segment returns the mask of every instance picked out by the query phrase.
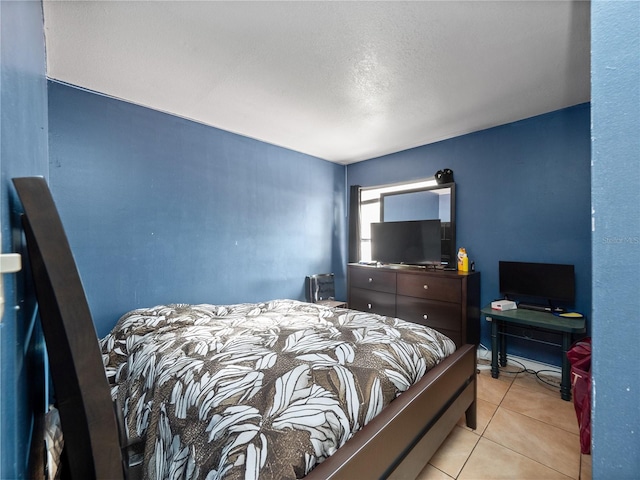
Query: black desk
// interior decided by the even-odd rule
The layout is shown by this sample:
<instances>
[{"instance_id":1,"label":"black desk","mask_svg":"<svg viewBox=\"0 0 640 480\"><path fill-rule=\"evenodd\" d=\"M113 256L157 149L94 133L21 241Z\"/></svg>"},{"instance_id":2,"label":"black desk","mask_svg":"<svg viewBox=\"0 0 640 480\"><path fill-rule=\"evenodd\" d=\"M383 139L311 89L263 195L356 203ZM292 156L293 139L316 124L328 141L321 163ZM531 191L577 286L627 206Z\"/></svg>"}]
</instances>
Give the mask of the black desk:
<instances>
[{"instance_id":1,"label":"black desk","mask_svg":"<svg viewBox=\"0 0 640 480\"><path fill-rule=\"evenodd\" d=\"M481 314L492 319L491 335L492 341L492 365L491 372L493 378L498 378L499 374L498 363L498 355L500 364L503 368L507 364L506 337L511 336L546 344L561 347L562 353L562 375L560 392L562 400L571 400L570 377L570 365L566 354L572 343L572 335L586 332L585 318L569 318L556 316L550 313L531 310L519 309L504 311L493 310L488 306L481 310ZM547 340L549 334L557 336L561 334L562 340L560 344ZM536 334L541 331L541 335Z\"/></svg>"}]
</instances>

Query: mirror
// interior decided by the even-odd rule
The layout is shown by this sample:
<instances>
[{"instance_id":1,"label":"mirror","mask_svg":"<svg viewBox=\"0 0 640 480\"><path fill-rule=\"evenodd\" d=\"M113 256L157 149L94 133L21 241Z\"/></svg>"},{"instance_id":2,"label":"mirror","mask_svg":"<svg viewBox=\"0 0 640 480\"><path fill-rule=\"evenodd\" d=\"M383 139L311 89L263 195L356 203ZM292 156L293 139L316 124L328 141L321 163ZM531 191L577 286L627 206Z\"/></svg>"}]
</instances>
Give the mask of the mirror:
<instances>
[{"instance_id":1,"label":"mirror","mask_svg":"<svg viewBox=\"0 0 640 480\"><path fill-rule=\"evenodd\" d=\"M456 262L455 219L455 183L449 183L402 192L382 194L380 198L380 215L381 221L398 221L417 220L440 219L442 224L441 231L442 253L442 264L453 268Z\"/></svg>"}]
</instances>

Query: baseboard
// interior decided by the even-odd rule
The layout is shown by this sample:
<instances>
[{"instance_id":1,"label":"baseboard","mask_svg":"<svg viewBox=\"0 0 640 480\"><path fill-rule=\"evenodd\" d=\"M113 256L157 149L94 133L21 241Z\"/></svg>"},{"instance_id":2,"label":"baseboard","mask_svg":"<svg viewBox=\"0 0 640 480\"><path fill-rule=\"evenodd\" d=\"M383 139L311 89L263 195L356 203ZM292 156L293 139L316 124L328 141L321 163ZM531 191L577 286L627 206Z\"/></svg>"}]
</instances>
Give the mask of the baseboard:
<instances>
[{"instance_id":1,"label":"baseboard","mask_svg":"<svg viewBox=\"0 0 640 480\"><path fill-rule=\"evenodd\" d=\"M513 355L507 355L507 365L514 368L523 367L534 372L545 371L546 374L561 376L561 367L540 362L526 358ZM487 349L484 345L480 344L477 350L478 368L481 369L491 369L491 350Z\"/></svg>"}]
</instances>

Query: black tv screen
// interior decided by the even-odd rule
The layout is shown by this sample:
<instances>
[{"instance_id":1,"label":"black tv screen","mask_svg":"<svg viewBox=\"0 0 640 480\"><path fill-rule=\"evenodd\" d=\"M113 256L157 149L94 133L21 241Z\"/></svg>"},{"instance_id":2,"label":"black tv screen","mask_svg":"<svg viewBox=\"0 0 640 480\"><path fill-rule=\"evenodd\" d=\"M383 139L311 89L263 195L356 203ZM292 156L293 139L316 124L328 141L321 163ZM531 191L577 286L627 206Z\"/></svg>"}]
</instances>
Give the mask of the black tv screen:
<instances>
[{"instance_id":1,"label":"black tv screen","mask_svg":"<svg viewBox=\"0 0 640 480\"><path fill-rule=\"evenodd\" d=\"M528 299L535 299L550 303L559 302L573 304L575 299L575 278L574 265L499 261L499 276L500 292L507 298L515 300L524 297Z\"/></svg>"},{"instance_id":2,"label":"black tv screen","mask_svg":"<svg viewBox=\"0 0 640 480\"><path fill-rule=\"evenodd\" d=\"M442 257L441 249L441 220L417 220L415 221L381 222L371 224L372 259L380 263L418 265L440 265Z\"/></svg>"}]
</instances>

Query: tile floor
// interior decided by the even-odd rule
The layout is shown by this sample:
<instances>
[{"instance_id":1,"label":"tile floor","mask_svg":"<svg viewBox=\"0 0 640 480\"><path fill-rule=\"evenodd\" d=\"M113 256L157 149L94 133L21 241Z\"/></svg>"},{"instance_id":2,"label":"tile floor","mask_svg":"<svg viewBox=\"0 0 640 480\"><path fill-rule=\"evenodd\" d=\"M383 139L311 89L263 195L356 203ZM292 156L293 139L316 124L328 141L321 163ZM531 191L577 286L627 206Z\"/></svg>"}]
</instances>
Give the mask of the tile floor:
<instances>
[{"instance_id":1,"label":"tile floor","mask_svg":"<svg viewBox=\"0 0 640 480\"><path fill-rule=\"evenodd\" d=\"M565 479L591 480L591 456L580 454L579 433L573 402L562 401L559 392L559 374L540 374L545 380L557 386L550 386L538 379L535 374L523 372L521 367L510 364L502 370L498 379L492 379L487 361L480 360L478 382L478 425L476 430L470 430L462 419L422 471L416 480L451 480L516 479L520 480Z\"/></svg>"}]
</instances>

